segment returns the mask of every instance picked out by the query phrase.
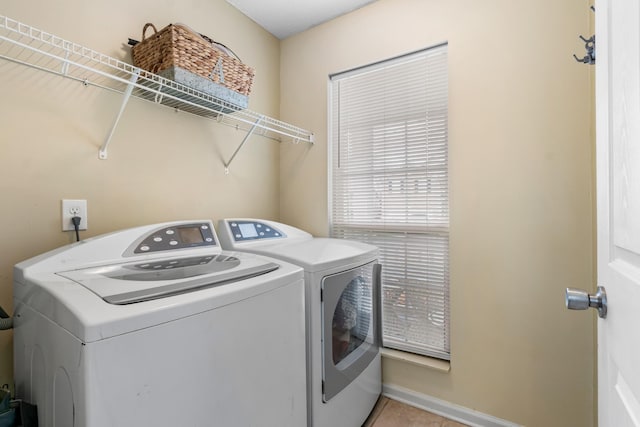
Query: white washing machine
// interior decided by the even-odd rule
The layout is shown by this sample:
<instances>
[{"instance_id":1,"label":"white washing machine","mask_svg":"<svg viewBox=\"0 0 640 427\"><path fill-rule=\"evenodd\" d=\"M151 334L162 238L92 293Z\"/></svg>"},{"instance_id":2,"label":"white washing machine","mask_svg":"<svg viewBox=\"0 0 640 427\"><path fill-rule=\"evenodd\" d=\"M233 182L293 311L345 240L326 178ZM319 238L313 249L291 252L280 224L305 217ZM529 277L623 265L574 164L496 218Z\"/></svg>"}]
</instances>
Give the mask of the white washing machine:
<instances>
[{"instance_id":1,"label":"white washing machine","mask_svg":"<svg viewBox=\"0 0 640 427\"><path fill-rule=\"evenodd\" d=\"M242 251L265 255L301 266L305 271L307 349L308 427L360 427L372 410L381 392L380 329L380 266L377 262L378 250L375 246L341 239L317 238L299 229L272 221L242 218L221 220L217 227L223 249Z\"/></svg>"},{"instance_id":2,"label":"white washing machine","mask_svg":"<svg viewBox=\"0 0 640 427\"><path fill-rule=\"evenodd\" d=\"M299 427L306 423L306 388L303 269L288 263L250 254L227 254L221 250L211 221L183 221L135 228L93 238L49 252L14 266L14 359L16 396L38 406L39 426L50 427L200 426Z\"/></svg>"}]
</instances>

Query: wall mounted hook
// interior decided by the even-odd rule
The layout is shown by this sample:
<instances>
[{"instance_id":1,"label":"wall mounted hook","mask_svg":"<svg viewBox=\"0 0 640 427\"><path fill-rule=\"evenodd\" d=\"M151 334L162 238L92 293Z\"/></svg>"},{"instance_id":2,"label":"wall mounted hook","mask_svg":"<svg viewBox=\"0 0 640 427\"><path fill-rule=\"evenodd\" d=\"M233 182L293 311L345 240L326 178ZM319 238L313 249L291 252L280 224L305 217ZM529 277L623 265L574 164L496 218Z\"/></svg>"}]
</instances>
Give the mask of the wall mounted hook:
<instances>
[{"instance_id":1,"label":"wall mounted hook","mask_svg":"<svg viewBox=\"0 0 640 427\"><path fill-rule=\"evenodd\" d=\"M595 48L596 44L595 34L588 39L579 34L579 37L585 44L586 55L582 58L580 58L574 54L573 55L574 59L578 62L588 64L595 64L596 58Z\"/></svg>"},{"instance_id":2,"label":"wall mounted hook","mask_svg":"<svg viewBox=\"0 0 640 427\"><path fill-rule=\"evenodd\" d=\"M595 64L596 59L595 48L596 39L595 41L595 35L593 35L588 39L579 34L579 37L585 44L586 55L584 57L580 58L574 54L573 55L574 59L578 62L588 64ZM593 5L589 8L595 13L595 8Z\"/></svg>"}]
</instances>

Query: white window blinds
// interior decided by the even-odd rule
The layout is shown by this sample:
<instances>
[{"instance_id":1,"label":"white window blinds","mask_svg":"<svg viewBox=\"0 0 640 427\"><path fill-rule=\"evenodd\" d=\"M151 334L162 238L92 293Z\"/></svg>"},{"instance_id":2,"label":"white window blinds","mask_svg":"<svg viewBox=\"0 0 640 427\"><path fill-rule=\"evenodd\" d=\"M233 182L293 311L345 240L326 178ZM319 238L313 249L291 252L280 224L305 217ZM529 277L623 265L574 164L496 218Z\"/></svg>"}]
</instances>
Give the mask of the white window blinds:
<instances>
[{"instance_id":1,"label":"white window blinds","mask_svg":"<svg viewBox=\"0 0 640 427\"><path fill-rule=\"evenodd\" d=\"M437 47L333 76L330 82L331 170L330 172L331 236L368 242L380 247L382 268L383 346L449 360L449 238L448 142L447 131L448 112L447 45Z\"/></svg>"}]
</instances>

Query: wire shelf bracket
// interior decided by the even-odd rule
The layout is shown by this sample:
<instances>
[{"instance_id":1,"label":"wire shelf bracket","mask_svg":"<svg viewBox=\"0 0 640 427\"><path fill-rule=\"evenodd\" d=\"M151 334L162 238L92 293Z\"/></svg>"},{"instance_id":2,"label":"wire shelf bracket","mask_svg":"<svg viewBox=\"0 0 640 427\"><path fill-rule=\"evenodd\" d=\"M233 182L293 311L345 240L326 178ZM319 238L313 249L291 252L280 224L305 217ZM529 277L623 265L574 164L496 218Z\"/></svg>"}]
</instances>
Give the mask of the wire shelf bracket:
<instances>
[{"instance_id":1,"label":"wire shelf bracket","mask_svg":"<svg viewBox=\"0 0 640 427\"><path fill-rule=\"evenodd\" d=\"M124 93L123 94L123 98L121 106L110 131L107 137L101 147L99 151L99 158L103 160L107 159L107 149L110 142L121 117L123 113L135 86L134 86L139 76L139 70L138 70L132 74L130 81Z\"/></svg>"},{"instance_id":2,"label":"wire shelf bracket","mask_svg":"<svg viewBox=\"0 0 640 427\"><path fill-rule=\"evenodd\" d=\"M253 125L246 134L239 146L236 149L228 161L224 163L225 170L225 174L229 174L229 167L231 163L234 159L245 143L250 137L254 132L256 128L264 117L259 117Z\"/></svg>"}]
</instances>

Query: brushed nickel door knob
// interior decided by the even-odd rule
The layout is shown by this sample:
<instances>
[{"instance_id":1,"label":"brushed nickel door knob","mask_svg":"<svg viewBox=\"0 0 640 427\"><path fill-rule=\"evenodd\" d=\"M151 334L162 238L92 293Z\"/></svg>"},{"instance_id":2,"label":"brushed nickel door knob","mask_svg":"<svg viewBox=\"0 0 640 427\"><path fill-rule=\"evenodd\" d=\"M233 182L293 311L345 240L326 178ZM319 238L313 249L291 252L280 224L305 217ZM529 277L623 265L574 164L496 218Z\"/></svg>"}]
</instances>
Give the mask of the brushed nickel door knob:
<instances>
[{"instance_id":1,"label":"brushed nickel door knob","mask_svg":"<svg viewBox=\"0 0 640 427\"><path fill-rule=\"evenodd\" d=\"M596 295L589 294L584 290L572 288L566 288L565 303L567 308L573 310L585 310L589 308L596 308L598 311L599 318L606 318L607 312L607 300L605 288L602 286L598 286Z\"/></svg>"}]
</instances>

